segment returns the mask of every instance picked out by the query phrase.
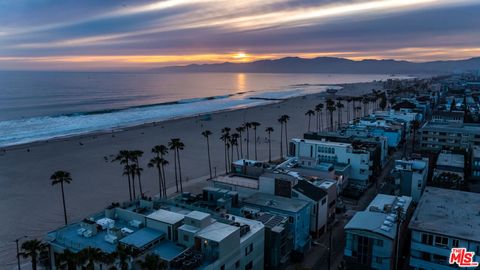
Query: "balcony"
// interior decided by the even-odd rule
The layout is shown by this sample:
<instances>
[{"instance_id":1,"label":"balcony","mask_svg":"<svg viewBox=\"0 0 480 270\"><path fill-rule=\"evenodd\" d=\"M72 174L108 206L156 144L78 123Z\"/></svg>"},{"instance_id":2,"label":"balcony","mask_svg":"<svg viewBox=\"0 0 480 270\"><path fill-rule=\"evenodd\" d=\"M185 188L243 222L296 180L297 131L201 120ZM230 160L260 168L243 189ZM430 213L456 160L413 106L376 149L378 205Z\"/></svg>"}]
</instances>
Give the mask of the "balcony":
<instances>
[{"instance_id":1,"label":"balcony","mask_svg":"<svg viewBox=\"0 0 480 270\"><path fill-rule=\"evenodd\" d=\"M414 241L412 239L411 244L411 249L414 250L440 255L444 256L449 257L451 249L448 247L442 247L424 244L420 242Z\"/></svg>"},{"instance_id":2,"label":"balcony","mask_svg":"<svg viewBox=\"0 0 480 270\"><path fill-rule=\"evenodd\" d=\"M454 265L451 266L439 264L437 264L433 262L426 261L418 258L412 257L410 257L410 266L416 268L428 269L443 270L448 270L457 269Z\"/></svg>"}]
</instances>

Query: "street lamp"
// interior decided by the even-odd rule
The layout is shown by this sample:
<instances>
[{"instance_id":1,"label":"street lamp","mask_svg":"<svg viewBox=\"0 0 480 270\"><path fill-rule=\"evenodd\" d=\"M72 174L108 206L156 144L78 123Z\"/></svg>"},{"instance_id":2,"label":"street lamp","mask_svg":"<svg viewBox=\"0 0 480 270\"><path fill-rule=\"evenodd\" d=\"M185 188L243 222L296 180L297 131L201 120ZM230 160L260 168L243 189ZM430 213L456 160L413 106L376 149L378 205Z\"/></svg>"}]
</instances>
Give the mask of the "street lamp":
<instances>
[{"instance_id":1,"label":"street lamp","mask_svg":"<svg viewBox=\"0 0 480 270\"><path fill-rule=\"evenodd\" d=\"M19 270L21 269L20 260L19 242L20 240L29 237L27 236L24 236L20 237L14 240L14 241L16 244L16 255L17 259L18 269Z\"/></svg>"}]
</instances>

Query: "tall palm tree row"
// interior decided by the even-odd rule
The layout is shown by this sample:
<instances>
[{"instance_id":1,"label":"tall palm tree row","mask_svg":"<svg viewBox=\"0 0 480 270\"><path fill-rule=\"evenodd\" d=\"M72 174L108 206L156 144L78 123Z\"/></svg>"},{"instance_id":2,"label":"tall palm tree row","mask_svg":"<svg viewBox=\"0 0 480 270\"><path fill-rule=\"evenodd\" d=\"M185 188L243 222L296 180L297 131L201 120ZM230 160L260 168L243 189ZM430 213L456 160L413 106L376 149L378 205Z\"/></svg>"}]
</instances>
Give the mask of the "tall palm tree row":
<instances>
[{"instance_id":1,"label":"tall palm tree row","mask_svg":"<svg viewBox=\"0 0 480 270\"><path fill-rule=\"evenodd\" d=\"M315 106L315 111L317 116L316 118L317 122L316 125L317 129L317 133L321 131L323 131L323 118L322 120L323 114L322 110L323 112L324 104L322 103L320 103Z\"/></svg>"},{"instance_id":2,"label":"tall palm tree row","mask_svg":"<svg viewBox=\"0 0 480 270\"><path fill-rule=\"evenodd\" d=\"M63 208L65 225L69 224L68 223L67 216L65 199L64 188L64 184L69 184L73 181L72 180L70 173L65 171L56 171L50 178L52 186L54 186L58 184L60 184L62 197Z\"/></svg>"},{"instance_id":3,"label":"tall palm tree row","mask_svg":"<svg viewBox=\"0 0 480 270\"><path fill-rule=\"evenodd\" d=\"M249 129L253 127L252 126L251 122L247 122L243 124L245 125L244 126L246 130L246 157L247 159L251 158L249 156L249 140L250 142L249 134Z\"/></svg>"},{"instance_id":4,"label":"tall palm tree row","mask_svg":"<svg viewBox=\"0 0 480 270\"><path fill-rule=\"evenodd\" d=\"M206 130L202 132L202 136L206 138L207 148L208 163L209 167L209 172L210 178L211 180L213 176L212 175L211 157L210 152L210 146L209 137L213 134L210 130Z\"/></svg>"},{"instance_id":5,"label":"tall palm tree row","mask_svg":"<svg viewBox=\"0 0 480 270\"><path fill-rule=\"evenodd\" d=\"M344 107L344 105L341 100L343 99L338 99L336 105L337 110L338 108L338 128L339 130L343 122L343 115L342 110Z\"/></svg>"},{"instance_id":6,"label":"tall palm tree row","mask_svg":"<svg viewBox=\"0 0 480 270\"><path fill-rule=\"evenodd\" d=\"M128 182L129 198L131 202L133 198L132 193L131 177L130 170L130 159L131 161L130 155L130 151L126 150L120 150L118 154L116 156L112 161L113 162L118 162L122 165L124 165L123 169L122 174L128 178Z\"/></svg>"},{"instance_id":7,"label":"tall palm tree row","mask_svg":"<svg viewBox=\"0 0 480 270\"><path fill-rule=\"evenodd\" d=\"M143 151L139 150L134 150L132 151L131 152L131 158L134 163L135 166L133 166L132 171L133 175L134 174L133 178L136 176L138 180L140 195L142 197L144 196L143 192L141 178L141 173L143 170L140 165L139 162L139 158L143 156Z\"/></svg>"},{"instance_id":8,"label":"tall palm tree row","mask_svg":"<svg viewBox=\"0 0 480 270\"><path fill-rule=\"evenodd\" d=\"M255 160L257 160L258 159L257 154L257 126L258 128L261 124L258 122L254 122L256 121L252 122L251 121L251 125L254 131L254 150Z\"/></svg>"},{"instance_id":9,"label":"tall palm tree row","mask_svg":"<svg viewBox=\"0 0 480 270\"><path fill-rule=\"evenodd\" d=\"M283 117L279 117L277 121L280 123L280 157L282 160L283 156L283 126L285 122L285 119Z\"/></svg>"},{"instance_id":10,"label":"tall palm tree row","mask_svg":"<svg viewBox=\"0 0 480 270\"><path fill-rule=\"evenodd\" d=\"M268 136L268 143L269 145L268 144L269 156L269 162L271 162L271 134L274 130L273 127L267 127L265 131L267 132Z\"/></svg>"},{"instance_id":11,"label":"tall palm tree row","mask_svg":"<svg viewBox=\"0 0 480 270\"><path fill-rule=\"evenodd\" d=\"M245 130L245 127L243 126L239 126L241 127L237 127L236 130L239 135L239 140L240 144L239 142L240 150L240 157L243 158L243 138L242 134Z\"/></svg>"},{"instance_id":12,"label":"tall palm tree row","mask_svg":"<svg viewBox=\"0 0 480 270\"><path fill-rule=\"evenodd\" d=\"M175 173L176 184L178 193L178 186L180 186L180 192L183 193L182 172L181 168L180 155L180 150L183 150L185 146L183 142L178 138L172 138L168 144L169 148L174 151L174 155ZM177 169L178 171L178 179L177 176Z\"/></svg>"},{"instance_id":13,"label":"tall palm tree row","mask_svg":"<svg viewBox=\"0 0 480 270\"><path fill-rule=\"evenodd\" d=\"M31 260L32 270L36 270L38 265L38 260L40 256L42 253L47 251L47 245L41 241L36 239L32 239L32 240L25 241L21 246L21 251L19 255L25 258L30 258Z\"/></svg>"},{"instance_id":14,"label":"tall palm tree row","mask_svg":"<svg viewBox=\"0 0 480 270\"><path fill-rule=\"evenodd\" d=\"M332 131L334 130L333 113L336 109L335 104L335 102L331 99L330 98L326 100L326 108L329 112L330 116L330 131Z\"/></svg>"},{"instance_id":15,"label":"tall palm tree row","mask_svg":"<svg viewBox=\"0 0 480 270\"><path fill-rule=\"evenodd\" d=\"M221 131L222 136L221 134L220 140L222 140L224 144L224 153L225 169L225 173L228 174L229 170L229 168L228 164L230 164L229 161L230 135L230 130L232 130L228 127L224 127Z\"/></svg>"},{"instance_id":16,"label":"tall palm tree row","mask_svg":"<svg viewBox=\"0 0 480 270\"><path fill-rule=\"evenodd\" d=\"M156 155L152 158L151 158L148 164L149 169L150 168L157 168L159 177L158 181L160 197L167 198L166 184L165 171L165 166L169 163L164 157L168 152L168 148L164 145L155 145L150 151Z\"/></svg>"},{"instance_id":17,"label":"tall palm tree row","mask_svg":"<svg viewBox=\"0 0 480 270\"><path fill-rule=\"evenodd\" d=\"M280 137L281 135L280 146L280 157L282 158L284 157L283 152L283 134L285 134L285 152L287 155L288 147L288 141L287 124L290 119L290 116L286 115L282 115L278 120L281 126L281 132Z\"/></svg>"},{"instance_id":18,"label":"tall palm tree row","mask_svg":"<svg viewBox=\"0 0 480 270\"><path fill-rule=\"evenodd\" d=\"M315 116L315 111L313 110L308 110L305 114L308 118L308 124L307 131L310 132L311 130L311 118L314 114Z\"/></svg>"}]
</instances>

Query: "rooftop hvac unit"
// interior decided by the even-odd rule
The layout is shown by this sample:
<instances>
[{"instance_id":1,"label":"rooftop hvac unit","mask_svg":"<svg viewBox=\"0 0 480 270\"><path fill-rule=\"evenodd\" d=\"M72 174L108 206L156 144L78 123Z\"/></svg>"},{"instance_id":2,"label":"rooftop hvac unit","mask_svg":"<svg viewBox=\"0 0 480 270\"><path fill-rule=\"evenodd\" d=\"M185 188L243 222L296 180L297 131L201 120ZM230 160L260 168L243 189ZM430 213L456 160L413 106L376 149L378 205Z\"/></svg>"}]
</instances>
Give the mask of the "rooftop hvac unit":
<instances>
[{"instance_id":1,"label":"rooftop hvac unit","mask_svg":"<svg viewBox=\"0 0 480 270\"><path fill-rule=\"evenodd\" d=\"M136 228L140 228L142 226L142 222L138 220L134 220L136 219L132 220L129 222L129 225Z\"/></svg>"},{"instance_id":2,"label":"rooftop hvac unit","mask_svg":"<svg viewBox=\"0 0 480 270\"><path fill-rule=\"evenodd\" d=\"M105 235L104 240L109 243L112 244L116 244L118 238L115 236L110 234L106 234L108 235Z\"/></svg>"}]
</instances>

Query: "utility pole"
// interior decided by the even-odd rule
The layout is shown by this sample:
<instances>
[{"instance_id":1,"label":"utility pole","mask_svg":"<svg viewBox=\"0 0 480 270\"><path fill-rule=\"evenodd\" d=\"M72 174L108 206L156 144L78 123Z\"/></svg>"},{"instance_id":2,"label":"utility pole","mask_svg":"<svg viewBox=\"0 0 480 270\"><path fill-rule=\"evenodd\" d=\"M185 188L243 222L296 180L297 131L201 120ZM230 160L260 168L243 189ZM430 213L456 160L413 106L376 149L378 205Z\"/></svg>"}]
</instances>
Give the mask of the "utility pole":
<instances>
[{"instance_id":1,"label":"utility pole","mask_svg":"<svg viewBox=\"0 0 480 270\"><path fill-rule=\"evenodd\" d=\"M21 270L20 259L19 240L20 241L22 239L27 238L27 236L24 236L20 237L14 240L14 241L16 244L16 254L17 260L18 270Z\"/></svg>"}]
</instances>

